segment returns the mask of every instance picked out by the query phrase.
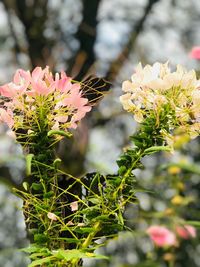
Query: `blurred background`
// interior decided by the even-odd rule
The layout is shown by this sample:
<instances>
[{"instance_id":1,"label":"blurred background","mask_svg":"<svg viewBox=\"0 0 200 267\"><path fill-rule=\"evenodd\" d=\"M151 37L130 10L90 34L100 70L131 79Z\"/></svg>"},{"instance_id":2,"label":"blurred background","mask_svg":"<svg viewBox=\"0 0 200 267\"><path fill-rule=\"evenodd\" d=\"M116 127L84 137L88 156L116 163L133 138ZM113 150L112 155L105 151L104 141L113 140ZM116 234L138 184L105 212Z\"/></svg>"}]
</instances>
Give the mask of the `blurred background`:
<instances>
[{"instance_id":1,"label":"blurred background","mask_svg":"<svg viewBox=\"0 0 200 267\"><path fill-rule=\"evenodd\" d=\"M118 98L121 93L121 84L123 80L129 79L139 61L145 64L151 64L157 61L164 62L169 61L172 68L177 64L181 64L189 69L193 68L199 70L200 62L188 57L192 47L200 44L200 1L192 0L76 0L0 0L0 84L11 81L13 75L17 68L32 69L37 66L44 67L48 64L53 72L64 70L71 76L80 81L90 74L103 77L112 83L110 92L83 122L78 129L75 135L73 145L66 142L58 149L58 153L65 161L66 169L74 175L80 175L85 172L98 171L104 173L114 173L117 169L116 161L124 146L128 145L128 137L135 131L136 127L132 117L123 112ZM147 211L162 212L168 207L171 200L177 193L177 188L170 182L166 182L166 172L162 177L156 168L169 159L158 157L151 160L147 159L144 163L147 167L145 171L137 173L141 185L151 188L159 181L158 190L165 191L165 195L159 196L160 200L156 201L147 194L138 194L141 212ZM24 242L25 231L22 216L17 207L16 200L9 202L14 197L7 193L8 187L1 185L0 190L7 190L0 196L0 202L4 203L6 196L7 202L15 211L9 213L9 209L5 208L5 204L0 204L0 219L9 216L18 234L18 225L20 225L20 235L12 235L16 242L10 241L10 248ZM199 175L186 173L190 178L181 194L188 197L188 192L193 198L189 203L191 214L186 213L187 204L181 216L186 216L193 220L200 218L199 211L193 214L191 210L200 208L199 199L200 180ZM200 266L200 246L197 242L182 250L180 260L179 266ZM183 153L177 153L170 160L177 162L182 161L193 163L200 161L199 150L200 146L198 140L184 149ZM143 254L147 255L153 249L150 243L140 254L137 249L132 248L131 267L141 262L140 258ZM2 265L0 260L0 267L24 266L15 260L9 256L9 260ZM13 239L8 234L6 238L2 234L8 225L0 225L0 240ZM139 229L145 228L148 224L144 221L138 225ZM139 210L130 213L138 214L134 216L133 226L138 217ZM0 254L5 253L2 245ZM70 156L65 152L70 148ZM167 266L164 262L157 266ZM0 160L3 155L0 148ZM17 217L20 223L14 223ZM1 177L8 175L0 173ZM163 178L157 179L158 175ZM185 176L184 170L182 176ZM10 176L8 179L13 180Z\"/></svg>"}]
</instances>

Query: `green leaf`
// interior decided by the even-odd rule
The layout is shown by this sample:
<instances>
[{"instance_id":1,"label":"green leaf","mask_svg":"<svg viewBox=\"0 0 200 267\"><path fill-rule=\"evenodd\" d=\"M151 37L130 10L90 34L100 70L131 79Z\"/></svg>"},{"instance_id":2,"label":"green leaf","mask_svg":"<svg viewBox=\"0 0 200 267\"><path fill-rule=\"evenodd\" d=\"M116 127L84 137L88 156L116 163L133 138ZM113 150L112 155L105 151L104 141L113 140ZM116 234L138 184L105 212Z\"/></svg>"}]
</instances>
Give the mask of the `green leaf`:
<instances>
[{"instance_id":1,"label":"green leaf","mask_svg":"<svg viewBox=\"0 0 200 267\"><path fill-rule=\"evenodd\" d=\"M149 155L160 151L164 151L171 152L172 150L172 148L168 146L155 146L148 148L144 150L144 154L147 155Z\"/></svg>"},{"instance_id":2,"label":"green leaf","mask_svg":"<svg viewBox=\"0 0 200 267\"><path fill-rule=\"evenodd\" d=\"M39 191L43 189L43 187L41 183L32 183L31 187L36 191Z\"/></svg>"},{"instance_id":3,"label":"green leaf","mask_svg":"<svg viewBox=\"0 0 200 267\"><path fill-rule=\"evenodd\" d=\"M45 257L52 255L52 254L49 249L45 247L41 247L36 245L36 246L34 245L32 245L26 248L21 249L20 251L22 251L26 253L31 254L29 257L32 259L38 259L38 257L42 257L47 256Z\"/></svg>"},{"instance_id":4,"label":"green leaf","mask_svg":"<svg viewBox=\"0 0 200 267\"><path fill-rule=\"evenodd\" d=\"M53 191L49 191L49 192L43 194L43 197L47 199L51 198L55 193Z\"/></svg>"},{"instance_id":5,"label":"green leaf","mask_svg":"<svg viewBox=\"0 0 200 267\"><path fill-rule=\"evenodd\" d=\"M125 174L126 170L127 170L126 166L122 165L119 169L118 171L120 176L121 175Z\"/></svg>"},{"instance_id":6,"label":"green leaf","mask_svg":"<svg viewBox=\"0 0 200 267\"><path fill-rule=\"evenodd\" d=\"M35 246L29 246L31 247L23 248L20 250L26 253L31 253L38 252L39 251L39 247Z\"/></svg>"},{"instance_id":7,"label":"green leaf","mask_svg":"<svg viewBox=\"0 0 200 267\"><path fill-rule=\"evenodd\" d=\"M22 185L26 192L27 190L28 192L29 186L28 182L23 182Z\"/></svg>"},{"instance_id":8,"label":"green leaf","mask_svg":"<svg viewBox=\"0 0 200 267\"><path fill-rule=\"evenodd\" d=\"M97 217L92 220L94 221L109 221L112 219L108 216L110 215L99 215L101 216L97 216Z\"/></svg>"},{"instance_id":9,"label":"green leaf","mask_svg":"<svg viewBox=\"0 0 200 267\"><path fill-rule=\"evenodd\" d=\"M31 174L31 167L32 159L34 156L34 154L28 154L26 157L26 172L27 176L30 176Z\"/></svg>"},{"instance_id":10,"label":"green leaf","mask_svg":"<svg viewBox=\"0 0 200 267\"><path fill-rule=\"evenodd\" d=\"M37 260L39 258L43 258L49 256L49 253L39 252L35 253L33 253L28 257L33 260Z\"/></svg>"},{"instance_id":11,"label":"green leaf","mask_svg":"<svg viewBox=\"0 0 200 267\"><path fill-rule=\"evenodd\" d=\"M41 244L45 243L49 240L48 236L47 236L44 234L35 234L34 236L34 240L37 244Z\"/></svg>"},{"instance_id":12,"label":"green leaf","mask_svg":"<svg viewBox=\"0 0 200 267\"><path fill-rule=\"evenodd\" d=\"M89 200L87 201L89 201L94 204L100 204L101 200L99 198L91 197L87 199Z\"/></svg>"},{"instance_id":13,"label":"green leaf","mask_svg":"<svg viewBox=\"0 0 200 267\"><path fill-rule=\"evenodd\" d=\"M66 260L67 261L73 260L74 259L89 258L104 259L108 259L108 257L101 255L95 254L95 253L80 251L82 250L71 249L73 250L58 250L58 251L55 256L55 257Z\"/></svg>"},{"instance_id":14,"label":"green leaf","mask_svg":"<svg viewBox=\"0 0 200 267\"><path fill-rule=\"evenodd\" d=\"M69 138L73 135L72 134L68 132L56 130L50 130L47 135L49 137L53 135L58 135L63 136Z\"/></svg>"},{"instance_id":15,"label":"green leaf","mask_svg":"<svg viewBox=\"0 0 200 267\"><path fill-rule=\"evenodd\" d=\"M56 259L55 258L54 256L50 256L48 257L47 257L33 261L32 263L27 266L30 267L41 266L45 263L50 263L52 259Z\"/></svg>"},{"instance_id":16,"label":"green leaf","mask_svg":"<svg viewBox=\"0 0 200 267\"><path fill-rule=\"evenodd\" d=\"M58 258L62 259L66 259L64 260L69 261L73 259L79 259L83 258L84 254L84 253L79 250L73 249L71 250L58 250L58 251L55 256Z\"/></svg>"}]
</instances>

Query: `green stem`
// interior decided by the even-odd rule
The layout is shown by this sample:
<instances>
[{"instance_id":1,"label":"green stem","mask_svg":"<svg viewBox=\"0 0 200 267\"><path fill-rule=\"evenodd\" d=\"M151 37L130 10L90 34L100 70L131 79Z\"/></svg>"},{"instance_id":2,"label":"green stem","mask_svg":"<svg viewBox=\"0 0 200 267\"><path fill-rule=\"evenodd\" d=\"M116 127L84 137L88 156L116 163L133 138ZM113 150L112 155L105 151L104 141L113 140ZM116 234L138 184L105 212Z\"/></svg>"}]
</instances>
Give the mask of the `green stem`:
<instances>
[{"instance_id":1,"label":"green stem","mask_svg":"<svg viewBox=\"0 0 200 267\"><path fill-rule=\"evenodd\" d=\"M123 177L123 179L126 179L130 174L134 168L137 162L141 159L143 155L143 151L139 150L138 153L137 158L131 165L126 172Z\"/></svg>"},{"instance_id":2,"label":"green stem","mask_svg":"<svg viewBox=\"0 0 200 267\"><path fill-rule=\"evenodd\" d=\"M123 176L122 177L121 183L120 185L114 193L113 195L115 199L116 198L117 198L119 190L122 190L124 186L124 184L126 181L126 179L130 174L135 167L137 163L142 157L144 153L143 150L138 150L140 151L136 152L137 156L136 160L133 161L131 165L127 170Z\"/></svg>"},{"instance_id":3,"label":"green stem","mask_svg":"<svg viewBox=\"0 0 200 267\"><path fill-rule=\"evenodd\" d=\"M100 221L96 222L93 228L93 232L90 233L82 245L82 249L84 249L88 247L91 243L93 238L95 237L96 233L100 231L101 227L101 223L99 222Z\"/></svg>"},{"instance_id":4,"label":"green stem","mask_svg":"<svg viewBox=\"0 0 200 267\"><path fill-rule=\"evenodd\" d=\"M96 234L98 233L96 232L99 232L101 228L101 224L98 220L94 225L93 230L87 237L83 243L81 247L81 249L85 249L88 248ZM79 266L79 260L75 259L71 261L72 267L76 267Z\"/></svg>"}]
</instances>

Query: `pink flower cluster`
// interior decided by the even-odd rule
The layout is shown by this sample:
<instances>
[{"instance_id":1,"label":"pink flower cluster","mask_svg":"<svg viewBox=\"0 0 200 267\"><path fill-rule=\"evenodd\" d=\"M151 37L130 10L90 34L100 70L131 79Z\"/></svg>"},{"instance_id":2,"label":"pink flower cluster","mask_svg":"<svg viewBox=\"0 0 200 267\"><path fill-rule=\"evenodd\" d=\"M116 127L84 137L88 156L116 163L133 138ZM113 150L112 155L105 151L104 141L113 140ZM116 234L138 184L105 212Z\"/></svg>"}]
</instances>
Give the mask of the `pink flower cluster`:
<instances>
[{"instance_id":1,"label":"pink flower cluster","mask_svg":"<svg viewBox=\"0 0 200 267\"><path fill-rule=\"evenodd\" d=\"M176 234L180 237L181 238L185 239L194 238L196 237L196 232L195 228L189 225L179 226L176 227L176 233L175 235L175 233L171 231L167 228L163 226L156 225L152 225L154 226L150 226L147 230L147 233L156 246L161 247L170 246L174 246L178 243L177 242Z\"/></svg>"},{"instance_id":2,"label":"pink flower cluster","mask_svg":"<svg viewBox=\"0 0 200 267\"><path fill-rule=\"evenodd\" d=\"M78 122L92 109L88 104L88 100L83 97L83 93L81 90L80 83L73 83L71 78L67 76L63 71L61 74L56 73L55 77L54 77L47 66L44 70L40 67L36 67L31 73L21 69L17 70L14 76L13 81L0 87L0 94L5 100L3 107L0 108L0 122L5 122L10 127L16 128L24 126L18 123L25 120L34 121L46 120L45 125L48 125L48 129L62 130L66 130L70 128L76 128ZM14 116L18 113L18 117Z\"/></svg>"}]
</instances>

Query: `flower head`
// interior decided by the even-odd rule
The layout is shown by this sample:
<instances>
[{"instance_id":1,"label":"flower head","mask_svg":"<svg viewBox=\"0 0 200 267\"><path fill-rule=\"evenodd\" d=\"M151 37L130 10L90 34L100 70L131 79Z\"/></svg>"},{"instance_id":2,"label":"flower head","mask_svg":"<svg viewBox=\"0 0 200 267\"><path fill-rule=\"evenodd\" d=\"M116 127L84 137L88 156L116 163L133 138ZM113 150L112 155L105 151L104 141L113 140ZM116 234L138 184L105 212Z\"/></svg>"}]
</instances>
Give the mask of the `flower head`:
<instances>
[{"instance_id":1,"label":"flower head","mask_svg":"<svg viewBox=\"0 0 200 267\"><path fill-rule=\"evenodd\" d=\"M71 128L76 128L78 123L85 115L85 114L91 110L91 106L88 105L88 100L84 98L83 93L81 90L80 83L74 83L71 78L67 76L64 72L58 73L54 77L47 67L44 69L37 67L31 72L22 70L22 69L17 70L14 76L13 81L0 87L0 94L5 100L3 107L0 110L0 121L6 122L8 126L16 130L19 128L25 130L41 131L45 130L48 131L52 129L57 130L64 130L66 131Z\"/></svg>"},{"instance_id":2,"label":"flower head","mask_svg":"<svg viewBox=\"0 0 200 267\"><path fill-rule=\"evenodd\" d=\"M175 71L171 71L167 63L163 64L157 62L153 66L148 65L143 68L141 64L137 65L135 72L132 76L130 81L124 81L122 85L122 89L125 93L119 98L125 110L134 114L135 120L140 123L144 122L146 118L154 118L157 127L161 129L161 135L163 134L164 139L171 140L171 134L176 129L177 136L182 135L182 133L186 134L191 138L196 137L200 131L200 127L199 123L200 119L200 82L196 77L195 70L186 71L182 66L178 65ZM162 127L162 123L168 126L168 130L166 133L166 127Z\"/></svg>"},{"instance_id":3,"label":"flower head","mask_svg":"<svg viewBox=\"0 0 200 267\"><path fill-rule=\"evenodd\" d=\"M155 225L154 226L150 226L147 230L147 232L151 239L155 244L156 245L160 247L168 246L172 246L176 245L176 238L175 234L166 228L167 227Z\"/></svg>"}]
</instances>

